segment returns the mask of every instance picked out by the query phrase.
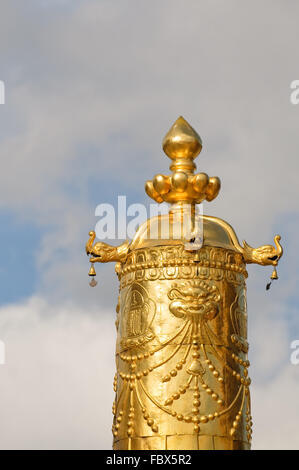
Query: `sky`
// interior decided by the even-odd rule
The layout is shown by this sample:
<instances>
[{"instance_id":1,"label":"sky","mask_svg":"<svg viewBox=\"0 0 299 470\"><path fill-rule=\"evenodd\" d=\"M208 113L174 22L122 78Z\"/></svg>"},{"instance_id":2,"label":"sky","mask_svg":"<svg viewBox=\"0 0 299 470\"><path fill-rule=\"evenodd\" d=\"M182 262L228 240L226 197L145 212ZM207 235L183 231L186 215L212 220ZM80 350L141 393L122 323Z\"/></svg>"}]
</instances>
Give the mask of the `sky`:
<instances>
[{"instance_id":1,"label":"sky","mask_svg":"<svg viewBox=\"0 0 299 470\"><path fill-rule=\"evenodd\" d=\"M298 179L298 155L299 107L290 103L290 83L298 78L298 30L299 4L293 0L253 0L247 3L234 0L153 0L149 2L135 0L2 0L0 8L0 78L5 84L5 104L0 105L0 338L6 345L6 365L0 365L0 449L111 449L115 329L114 325L118 286L112 265L97 266L99 285L93 290L88 285L88 262L83 249L89 232L96 224L95 209L99 203L116 204L118 195L126 195L128 203L149 203L143 183L157 173L168 173L169 162L161 148L162 138L179 115L183 115L202 137L203 149L197 160L198 170L221 177L222 191L213 202L204 204L204 213L226 219L234 228L239 238L254 246L272 243L274 234L281 234L284 253L278 268L279 278L267 293L265 287L272 269L249 265L248 293L249 333L254 427L253 449L299 449L299 366L290 364L291 342L299 338L297 245L299 184Z\"/></svg>"}]
</instances>

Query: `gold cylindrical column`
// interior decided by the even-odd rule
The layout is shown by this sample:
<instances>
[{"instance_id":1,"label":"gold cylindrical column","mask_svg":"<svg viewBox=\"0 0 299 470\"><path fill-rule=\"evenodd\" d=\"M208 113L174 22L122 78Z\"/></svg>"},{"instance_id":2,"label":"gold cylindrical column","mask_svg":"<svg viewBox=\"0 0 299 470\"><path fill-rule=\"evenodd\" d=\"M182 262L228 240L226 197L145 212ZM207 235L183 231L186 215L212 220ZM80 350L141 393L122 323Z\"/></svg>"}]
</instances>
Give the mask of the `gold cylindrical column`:
<instances>
[{"instance_id":1,"label":"gold cylindrical column","mask_svg":"<svg viewBox=\"0 0 299 470\"><path fill-rule=\"evenodd\" d=\"M211 201L219 194L220 180L204 173L194 174L194 159L202 149L201 138L181 116L167 134L163 142L163 149L171 159L172 176L159 174L145 184L146 193L158 203L165 201L170 204L170 214L151 218L140 227L131 243L127 242L116 248L101 242L94 243L96 233L92 232L85 248L91 263L115 261L120 287L117 314L116 372L114 381L115 399L113 406L113 449L118 450L157 450L200 449L218 450L250 449L252 426L249 391L246 292L246 262L274 266L273 280L277 278L276 267L282 254L279 234L274 238L275 246L269 245L253 248L245 242L242 247L232 227L221 219L197 213L195 206L204 200ZM96 275L93 268L89 275Z\"/></svg>"},{"instance_id":2,"label":"gold cylindrical column","mask_svg":"<svg viewBox=\"0 0 299 470\"><path fill-rule=\"evenodd\" d=\"M244 263L240 254L228 249L205 246L197 253L187 253L182 246L165 246L161 247L139 249L130 254L119 275L121 285L116 358L117 372L115 383L116 393L114 408L114 449L249 449L251 435L251 420L247 353L248 347L246 335L247 331L246 294L245 282L246 272Z\"/></svg>"}]
</instances>

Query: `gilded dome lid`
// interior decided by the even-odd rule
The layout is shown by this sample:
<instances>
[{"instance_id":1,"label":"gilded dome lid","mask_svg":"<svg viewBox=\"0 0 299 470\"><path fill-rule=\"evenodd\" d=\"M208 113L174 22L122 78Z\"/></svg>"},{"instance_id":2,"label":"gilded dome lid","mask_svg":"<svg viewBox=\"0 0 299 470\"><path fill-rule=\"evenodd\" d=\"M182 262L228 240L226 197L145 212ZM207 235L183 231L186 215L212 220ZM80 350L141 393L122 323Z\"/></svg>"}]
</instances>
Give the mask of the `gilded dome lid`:
<instances>
[{"instance_id":1,"label":"gilded dome lid","mask_svg":"<svg viewBox=\"0 0 299 470\"><path fill-rule=\"evenodd\" d=\"M170 214L156 216L149 219L143 224L139 228L130 246L130 251L148 247L160 246L179 245L185 244L190 242L190 236L187 231L182 228L181 218L173 216L170 212ZM237 236L231 226L223 220L218 218L204 215L198 215L197 218L199 230L197 232L201 240L201 246L207 246L220 247L238 252L242 252L242 248L239 243Z\"/></svg>"}]
</instances>

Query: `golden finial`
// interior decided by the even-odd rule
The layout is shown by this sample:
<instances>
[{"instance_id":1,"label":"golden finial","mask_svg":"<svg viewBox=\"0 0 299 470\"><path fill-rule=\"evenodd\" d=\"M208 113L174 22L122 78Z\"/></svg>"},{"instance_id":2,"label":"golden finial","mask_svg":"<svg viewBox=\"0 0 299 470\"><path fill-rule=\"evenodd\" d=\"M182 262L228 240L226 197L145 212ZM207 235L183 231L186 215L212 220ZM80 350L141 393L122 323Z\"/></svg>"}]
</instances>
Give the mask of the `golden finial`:
<instances>
[{"instance_id":1,"label":"golden finial","mask_svg":"<svg viewBox=\"0 0 299 470\"><path fill-rule=\"evenodd\" d=\"M202 148L202 142L200 137L197 133L181 115L176 121L166 135L163 141L163 149L166 154L173 161L169 169L174 173L170 176L159 174L154 177L152 181L147 181L145 187L147 194L152 198L159 203L165 201L169 203L175 203L180 202L193 204L200 203L204 200L211 201L218 195L220 188L220 179L217 177L209 177L206 173L193 174L196 167L193 161L200 152Z\"/></svg>"},{"instance_id":2,"label":"golden finial","mask_svg":"<svg viewBox=\"0 0 299 470\"><path fill-rule=\"evenodd\" d=\"M162 145L163 149L167 156L174 161L170 168L172 171L179 170L192 171L196 168L193 161L201 151L202 147L202 142L200 137L197 133L181 115L175 122L164 138Z\"/></svg>"}]
</instances>

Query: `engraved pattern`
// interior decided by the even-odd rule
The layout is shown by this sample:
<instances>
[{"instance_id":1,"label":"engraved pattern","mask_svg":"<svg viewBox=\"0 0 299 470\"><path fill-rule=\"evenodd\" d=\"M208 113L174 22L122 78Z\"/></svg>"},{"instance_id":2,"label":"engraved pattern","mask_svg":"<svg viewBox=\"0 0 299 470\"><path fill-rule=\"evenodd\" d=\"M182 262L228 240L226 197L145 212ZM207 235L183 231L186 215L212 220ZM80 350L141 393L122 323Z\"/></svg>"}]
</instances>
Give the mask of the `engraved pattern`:
<instances>
[{"instance_id":1,"label":"engraved pattern","mask_svg":"<svg viewBox=\"0 0 299 470\"><path fill-rule=\"evenodd\" d=\"M116 400L113 407L114 417L113 432L115 440L127 438L127 448L131 449L132 439L144 434L146 430L140 431L140 414L152 435L159 435L164 413L176 422L192 428L195 434L212 432L204 427L218 423L222 429L223 418L228 428L228 437L246 440L242 430L245 429L247 442L251 441L252 421L250 410L250 402L247 352L249 347L246 338L246 295L244 282L246 274L241 255L228 250L206 247L195 253L188 253L178 246L139 250L130 254L120 273L121 288L127 290L121 303L120 332L120 349L117 355L118 373L113 385L116 390ZM165 340L165 321L156 315L159 310L158 291L152 290L148 281L158 281L162 289L164 278L168 287L169 313L178 325ZM228 313L231 348L223 347L223 330L219 327L225 320L220 288L224 283L236 296L231 304ZM161 387L166 387L166 397L158 393ZM165 303L165 295L161 292L161 297ZM155 330L156 321L159 327ZM159 331L158 337L154 331Z\"/></svg>"},{"instance_id":2,"label":"engraved pattern","mask_svg":"<svg viewBox=\"0 0 299 470\"><path fill-rule=\"evenodd\" d=\"M118 272L121 288L125 287L136 281L158 280L165 280L181 278L186 279L202 279L225 280L239 284L243 284L245 278L248 276L242 256L240 253L235 252L221 248L209 247L204 247L198 252L187 252L182 245L172 247L158 247L154 249L147 249L137 250L129 254L126 262Z\"/></svg>"},{"instance_id":3,"label":"engraved pattern","mask_svg":"<svg viewBox=\"0 0 299 470\"><path fill-rule=\"evenodd\" d=\"M123 349L140 345L153 339L154 334L150 331L150 327L154 319L156 308L154 301L150 299L147 290L140 284L134 283L128 291L125 300L123 313L121 319L121 329L120 333L122 337L121 341L121 345Z\"/></svg>"}]
</instances>

